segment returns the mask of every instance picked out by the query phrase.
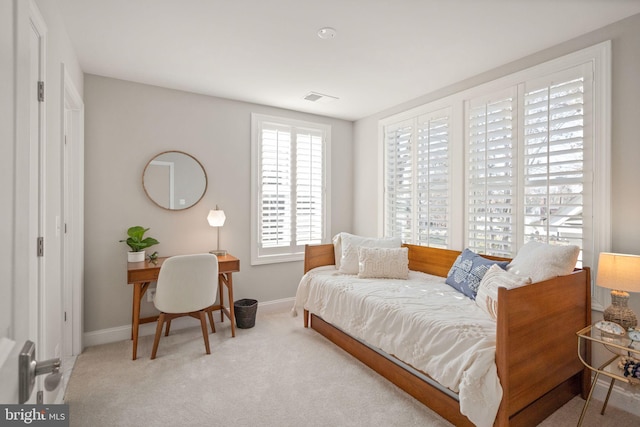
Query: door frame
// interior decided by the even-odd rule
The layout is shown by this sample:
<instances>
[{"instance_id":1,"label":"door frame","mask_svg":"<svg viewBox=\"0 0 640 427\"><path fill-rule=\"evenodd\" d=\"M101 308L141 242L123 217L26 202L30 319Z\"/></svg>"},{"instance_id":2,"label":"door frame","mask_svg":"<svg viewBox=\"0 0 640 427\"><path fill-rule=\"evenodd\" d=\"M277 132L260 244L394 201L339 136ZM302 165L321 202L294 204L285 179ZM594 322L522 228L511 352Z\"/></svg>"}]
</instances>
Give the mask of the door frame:
<instances>
[{"instance_id":1,"label":"door frame","mask_svg":"<svg viewBox=\"0 0 640 427\"><path fill-rule=\"evenodd\" d=\"M64 315L62 316L63 344L62 357L79 355L83 348L82 336L83 326L83 294L84 214L84 103L63 62L61 66L61 83L62 87L61 108L61 151L61 169L63 186L61 200L63 224L62 255L62 286Z\"/></svg>"}]
</instances>

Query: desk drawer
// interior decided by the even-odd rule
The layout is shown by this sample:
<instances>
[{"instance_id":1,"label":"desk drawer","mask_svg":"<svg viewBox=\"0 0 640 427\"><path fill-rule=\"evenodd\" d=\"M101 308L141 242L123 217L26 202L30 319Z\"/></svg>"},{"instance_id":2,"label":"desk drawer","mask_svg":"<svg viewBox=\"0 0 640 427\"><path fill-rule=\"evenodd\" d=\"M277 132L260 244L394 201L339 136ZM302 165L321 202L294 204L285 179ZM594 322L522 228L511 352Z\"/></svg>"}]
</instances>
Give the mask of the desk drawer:
<instances>
[{"instance_id":1,"label":"desk drawer","mask_svg":"<svg viewBox=\"0 0 640 427\"><path fill-rule=\"evenodd\" d=\"M136 270L129 270L127 276L128 283L147 282L156 282L159 275L160 268L156 269Z\"/></svg>"},{"instance_id":2,"label":"desk drawer","mask_svg":"<svg viewBox=\"0 0 640 427\"><path fill-rule=\"evenodd\" d=\"M219 272L222 273L235 272L239 272L240 270L240 262L237 258L232 260L223 260L219 261Z\"/></svg>"}]
</instances>

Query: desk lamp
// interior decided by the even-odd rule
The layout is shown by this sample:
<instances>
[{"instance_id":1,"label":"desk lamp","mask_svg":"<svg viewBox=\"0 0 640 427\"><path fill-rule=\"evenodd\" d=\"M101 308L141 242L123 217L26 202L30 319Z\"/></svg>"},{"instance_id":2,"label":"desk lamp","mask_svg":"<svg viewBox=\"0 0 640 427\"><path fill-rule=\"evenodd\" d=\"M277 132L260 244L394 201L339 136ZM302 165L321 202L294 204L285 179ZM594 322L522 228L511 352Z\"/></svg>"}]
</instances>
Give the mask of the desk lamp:
<instances>
[{"instance_id":1,"label":"desk lamp","mask_svg":"<svg viewBox=\"0 0 640 427\"><path fill-rule=\"evenodd\" d=\"M215 250L211 250L210 253L218 256L222 256L226 255L227 251L219 249L220 247L219 240L220 232L219 228L223 226L226 219L226 217L223 210L219 210L217 205L215 210L210 210L207 219L211 227L218 227L217 236L217 245Z\"/></svg>"},{"instance_id":2,"label":"desk lamp","mask_svg":"<svg viewBox=\"0 0 640 427\"><path fill-rule=\"evenodd\" d=\"M611 253L606 253L602 252L599 257L598 269L596 282L598 286L611 289L611 296L612 304L604 310L604 320L614 322L621 325L625 330L637 326L637 318L634 312L628 306L629 292L640 292L640 256L634 255Z\"/></svg>"}]
</instances>

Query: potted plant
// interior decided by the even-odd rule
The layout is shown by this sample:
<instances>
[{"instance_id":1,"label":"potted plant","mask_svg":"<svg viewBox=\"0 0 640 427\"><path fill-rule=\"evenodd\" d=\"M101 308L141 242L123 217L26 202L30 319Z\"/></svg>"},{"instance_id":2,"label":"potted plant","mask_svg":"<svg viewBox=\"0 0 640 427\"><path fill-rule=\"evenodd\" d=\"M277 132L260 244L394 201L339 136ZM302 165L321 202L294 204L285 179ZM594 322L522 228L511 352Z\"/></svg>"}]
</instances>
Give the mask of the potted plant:
<instances>
[{"instance_id":1,"label":"potted plant","mask_svg":"<svg viewBox=\"0 0 640 427\"><path fill-rule=\"evenodd\" d=\"M145 260L145 249L159 243L156 239L149 237L144 238L144 234L150 229L139 226L134 226L127 229L128 238L120 241L120 242L124 242L130 247L131 251L128 252L128 262L140 262Z\"/></svg>"}]
</instances>

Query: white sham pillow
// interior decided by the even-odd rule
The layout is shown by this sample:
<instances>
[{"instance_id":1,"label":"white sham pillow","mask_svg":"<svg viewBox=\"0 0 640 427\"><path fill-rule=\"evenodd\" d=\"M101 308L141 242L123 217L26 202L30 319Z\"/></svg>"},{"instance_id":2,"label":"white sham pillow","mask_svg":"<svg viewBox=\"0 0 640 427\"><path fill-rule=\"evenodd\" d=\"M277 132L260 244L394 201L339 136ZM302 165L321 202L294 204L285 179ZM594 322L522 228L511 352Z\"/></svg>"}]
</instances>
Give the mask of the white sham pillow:
<instances>
[{"instance_id":1,"label":"white sham pillow","mask_svg":"<svg viewBox=\"0 0 640 427\"><path fill-rule=\"evenodd\" d=\"M530 277L534 283L569 274L574 270L579 254L580 248L575 245L559 246L534 241L530 241L523 246L518 252L515 257L507 267L507 271L521 276Z\"/></svg>"},{"instance_id":2,"label":"white sham pillow","mask_svg":"<svg viewBox=\"0 0 640 427\"><path fill-rule=\"evenodd\" d=\"M334 236L332 240L334 247L334 254L336 270L340 268L342 253L341 233L339 233Z\"/></svg>"},{"instance_id":3,"label":"white sham pillow","mask_svg":"<svg viewBox=\"0 0 640 427\"><path fill-rule=\"evenodd\" d=\"M498 288L501 287L511 289L527 285L532 283L531 278L517 275L503 269L498 265L495 264L490 267L481 280L476 296L475 303L493 319L497 320L498 298Z\"/></svg>"},{"instance_id":4,"label":"white sham pillow","mask_svg":"<svg viewBox=\"0 0 640 427\"><path fill-rule=\"evenodd\" d=\"M358 247L364 247L399 248L402 243L400 237L376 238L370 238L342 232L340 233L340 237L342 252L339 269L340 272L346 274L358 274L359 268Z\"/></svg>"},{"instance_id":5,"label":"white sham pillow","mask_svg":"<svg viewBox=\"0 0 640 427\"><path fill-rule=\"evenodd\" d=\"M408 279L409 270L408 263L408 248L404 247L398 248L381 248L377 247L373 248L363 247L358 248L359 260L358 278L365 278Z\"/></svg>"}]
</instances>

